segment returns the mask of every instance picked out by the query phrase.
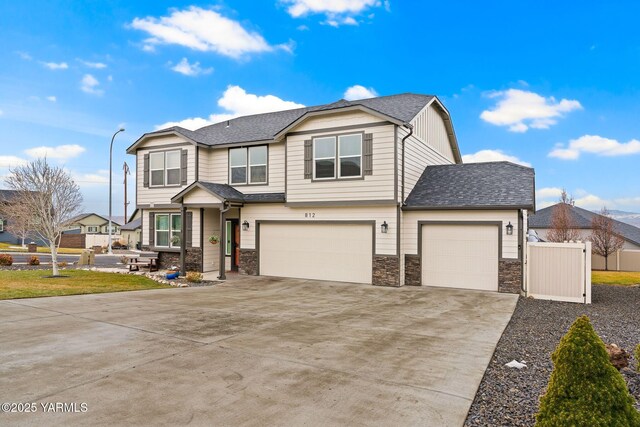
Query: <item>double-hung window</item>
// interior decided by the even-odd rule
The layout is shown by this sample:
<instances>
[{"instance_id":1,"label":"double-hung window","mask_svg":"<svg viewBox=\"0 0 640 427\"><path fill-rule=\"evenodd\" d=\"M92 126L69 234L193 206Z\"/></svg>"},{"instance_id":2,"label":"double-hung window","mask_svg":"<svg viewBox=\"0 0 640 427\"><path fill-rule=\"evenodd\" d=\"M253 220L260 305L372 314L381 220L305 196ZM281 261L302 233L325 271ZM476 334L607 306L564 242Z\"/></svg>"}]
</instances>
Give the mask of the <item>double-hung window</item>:
<instances>
[{"instance_id":1,"label":"double-hung window","mask_svg":"<svg viewBox=\"0 0 640 427\"><path fill-rule=\"evenodd\" d=\"M182 219L181 214L155 214L155 247L181 247L180 243L182 226Z\"/></svg>"},{"instance_id":2,"label":"double-hung window","mask_svg":"<svg viewBox=\"0 0 640 427\"><path fill-rule=\"evenodd\" d=\"M229 150L229 178L231 185L254 184L267 184L267 163L268 157L267 150L267 146L256 146L252 147L234 148Z\"/></svg>"},{"instance_id":3,"label":"double-hung window","mask_svg":"<svg viewBox=\"0 0 640 427\"><path fill-rule=\"evenodd\" d=\"M324 137L318 137L313 139L313 176L315 180L344 178L352 178L362 176L362 134L351 134L349 135L344 135Z\"/></svg>"},{"instance_id":4,"label":"double-hung window","mask_svg":"<svg viewBox=\"0 0 640 427\"><path fill-rule=\"evenodd\" d=\"M181 150L171 150L173 151L157 152L151 152L149 158L150 182L150 186L176 186L181 184Z\"/></svg>"},{"instance_id":5,"label":"double-hung window","mask_svg":"<svg viewBox=\"0 0 640 427\"><path fill-rule=\"evenodd\" d=\"M87 232L90 233L98 233L98 226L88 226L87 228Z\"/></svg>"}]
</instances>

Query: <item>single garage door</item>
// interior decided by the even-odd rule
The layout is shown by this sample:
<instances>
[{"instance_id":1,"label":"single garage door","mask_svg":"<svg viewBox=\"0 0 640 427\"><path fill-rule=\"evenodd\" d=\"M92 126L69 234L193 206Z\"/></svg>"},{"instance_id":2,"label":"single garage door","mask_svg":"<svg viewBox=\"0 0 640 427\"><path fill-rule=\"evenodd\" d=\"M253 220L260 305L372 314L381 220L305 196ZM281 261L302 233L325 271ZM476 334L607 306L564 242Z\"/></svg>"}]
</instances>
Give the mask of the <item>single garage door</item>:
<instances>
[{"instance_id":1,"label":"single garage door","mask_svg":"<svg viewBox=\"0 0 640 427\"><path fill-rule=\"evenodd\" d=\"M260 223L259 275L364 283L372 283L373 236L372 238L372 224L325 223L289 223Z\"/></svg>"},{"instance_id":2,"label":"single garage door","mask_svg":"<svg viewBox=\"0 0 640 427\"><path fill-rule=\"evenodd\" d=\"M498 291L498 225L459 225L423 224L422 229L422 285L431 286Z\"/></svg>"}]
</instances>

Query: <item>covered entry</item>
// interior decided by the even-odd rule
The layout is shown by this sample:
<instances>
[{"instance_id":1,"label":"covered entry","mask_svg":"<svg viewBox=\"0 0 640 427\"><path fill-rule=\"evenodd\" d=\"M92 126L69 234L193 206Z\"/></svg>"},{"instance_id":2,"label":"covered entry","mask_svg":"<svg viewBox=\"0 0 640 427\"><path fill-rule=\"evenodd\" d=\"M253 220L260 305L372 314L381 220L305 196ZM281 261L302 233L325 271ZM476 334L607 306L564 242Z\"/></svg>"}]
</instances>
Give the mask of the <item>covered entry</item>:
<instances>
[{"instance_id":1,"label":"covered entry","mask_svg":"<svg viewBox=\"0 0 640 427\"><path fill-rule=\"evenodd\" d=\"M501 228L499 223L452 223L424 222L421 228L421 245L422 285L431 286L498 291L498 266Z\"/></svg>"},{"instance_id":2,"label":"covered entry","mask_svg":"<svg viewBox=\"0 0 640 427\"><path fill-rule=\"evenodd\" d=\"M364 283L371 284L372 278L374 223L369 221L357 222L286 222L256 221L259 225L258 239L259 275Z\"/></svg>"}]
</instances>

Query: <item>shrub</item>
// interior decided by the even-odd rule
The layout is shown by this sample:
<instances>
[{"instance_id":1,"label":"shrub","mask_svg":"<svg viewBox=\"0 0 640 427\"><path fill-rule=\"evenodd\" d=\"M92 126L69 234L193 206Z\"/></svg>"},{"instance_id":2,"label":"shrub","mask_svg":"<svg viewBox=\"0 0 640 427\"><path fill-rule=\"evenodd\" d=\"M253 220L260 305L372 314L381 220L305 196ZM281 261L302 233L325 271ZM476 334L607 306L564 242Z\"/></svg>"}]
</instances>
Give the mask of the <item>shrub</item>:
<instances>
[{"instance_id":1,"label":"shrub","mask_svg":"<svg viewBox=\"0 0 640 427\"><path fill-rule=\"evenodd\" d=\"M581 316L573 324L552 355L554 366L546 392L540 399L540 409L536 417L538 426L640 426L640 414L634 407L634 400L628 391L626 382L622 376L610 362L604 343L595 332L587 316Z\"/></svg>"},{"instance_id":2,"label":"shrub","mask_svg":"<svg viewBox=\"0 0 640 427\"><path fill-rule=\"evenodd\" d=\"M11 266L13 262L13 259L11 255L5 254L0 254L0 266Z\"/></svg>"},{"instance_id":3,"label":"shrub","mask_svg":"<svg viewBox=\"0 0 640 427\"><path fill-rule=\"evenodd\" d=\"M201 283L203 278L202 274L198 272L187 272L186 276L186 280L189 282L194 283Z\"/></svg>"},{"instance_id":4,"label":"shrub","mask_svg":"<svg viewBox=\"0 0 640 427\"><path fill-rule=\"evenodd\" d=\"M636 368L637 372L639 372L640 374L640 344L638 344L635 349Z\"/></svg>"},{"instance_id":5,"label":"shrub","mask_svg":"<svg viewBox=\"0 0 640 427\"><path fill-rule=\"evenodd\" d=\"M40 261L38 257L34 255L30 257L27 263L32 266L36 266L40 264Z\"/></svg>"}]
</instances>

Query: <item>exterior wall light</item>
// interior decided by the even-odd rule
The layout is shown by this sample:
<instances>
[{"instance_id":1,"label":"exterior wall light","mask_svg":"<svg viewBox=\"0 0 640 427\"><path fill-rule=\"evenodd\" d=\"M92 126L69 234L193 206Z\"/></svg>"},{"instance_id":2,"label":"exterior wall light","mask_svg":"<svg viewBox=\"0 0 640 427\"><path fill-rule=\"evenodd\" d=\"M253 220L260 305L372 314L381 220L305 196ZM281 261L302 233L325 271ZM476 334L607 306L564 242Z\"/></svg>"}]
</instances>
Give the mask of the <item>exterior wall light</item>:
<instances>
[{"instance_id":1,"label":"exterior wall light","mask_svg":"<svg viewBox=\"0 0 640 427\"><path fill-rule=\"evenodd\" d=\"M514 226L509 222L506 226L506 234L509 235L513 235L513 230Z\"/></svg>"},{"instance_id":2,"label":"exterior wall light","mask_svg":"<svg viewBox=\"0 0 640 427\"><path fill-rule=\"evenodd\" d=\"M242 227L243 231L248 231L249 229L249 222L245 220L244 222L243 220Z\"/></svg>"},{"instance_id":3,"label":"exterior wall light","mask_svg":"<svg viewBox=\"0 0 640 427\"><path fill-rule=\"evenodd\" d=\"M389 227L385 220L381 225L381 233L385 233L385 235L388 231L388 227Z\"/></svg>"}]
</instances>

